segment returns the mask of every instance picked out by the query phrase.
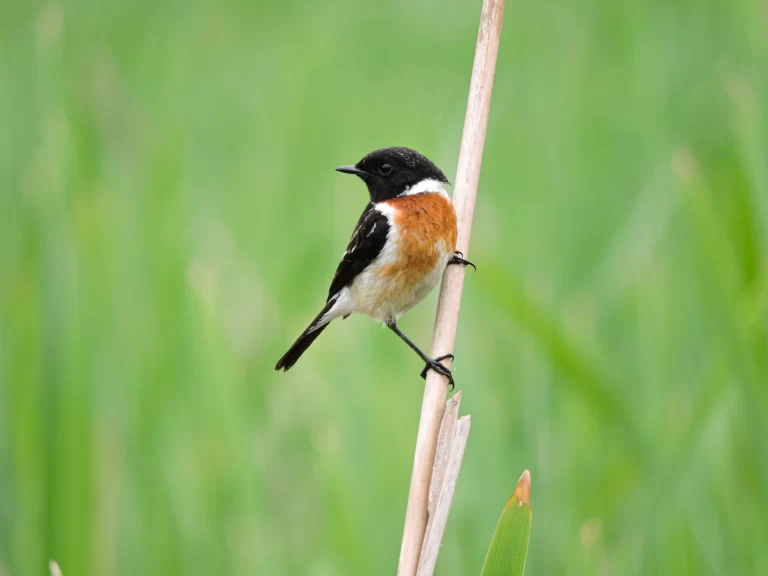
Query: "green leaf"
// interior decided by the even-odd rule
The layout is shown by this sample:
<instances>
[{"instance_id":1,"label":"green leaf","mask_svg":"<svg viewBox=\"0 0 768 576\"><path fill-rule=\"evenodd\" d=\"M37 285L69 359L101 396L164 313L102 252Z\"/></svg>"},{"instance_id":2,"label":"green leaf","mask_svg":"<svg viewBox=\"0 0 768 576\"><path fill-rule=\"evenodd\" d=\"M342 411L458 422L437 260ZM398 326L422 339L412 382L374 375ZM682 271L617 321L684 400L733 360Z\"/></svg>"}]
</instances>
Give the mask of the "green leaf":
<instances>
[{"instance_id":1,"label":"green leaf","mask_svg":"<svg viewBox=\"0 0 768 576\"><path fill-rule=\"evenodd\" d=\"M481 576L523 576L528 547L532 515L530 503L530 474L527 469L522 475L515 490L503 509L487 555Z\"/></svg>"}]
</instances>

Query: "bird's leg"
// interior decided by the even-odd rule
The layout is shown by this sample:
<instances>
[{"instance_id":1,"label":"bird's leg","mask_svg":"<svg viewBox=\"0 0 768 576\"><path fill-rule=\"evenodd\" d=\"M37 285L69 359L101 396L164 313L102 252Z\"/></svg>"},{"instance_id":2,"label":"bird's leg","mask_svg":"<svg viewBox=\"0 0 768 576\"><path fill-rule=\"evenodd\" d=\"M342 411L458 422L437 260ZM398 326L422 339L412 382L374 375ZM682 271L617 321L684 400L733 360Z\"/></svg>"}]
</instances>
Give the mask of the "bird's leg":
<instances>
[{"instance_id":1,"label":"bird's leg","mask_svg":"<svg viewBox=\"0 0 768 576\"><path fill-rule=\"evenodd\" d=\"M459 251L456 251L453 257L448 261L448 265L454 264L458 264L466 266L472 266L475 271L477 270L476 266L471 262L463 258L463 253Z\"/></svg>"},{"instance_id":2,"label":"bird's leg","mask_svg":"<svg viewBox=\"0 0 768 576\"><path fill-rule=\"evenodd\" d=\"M449 353L449 354L442 355L438 357L433 359L433 361L438 363L443 360L450 358L453 362L454 358L454 355ZM424 379L426 379L426 375L428 371L431 367L429 363L427 364L419 375ZM453 381L451 380L452 390L453 388ZM442 363L437 365L442 366Z\"/></svg>"},{"instance_id":3,"label":"bird's leg","mask_svg":"<svg viewBox=\"0 0 768 576\"><path fill-rule=\"evenodd\" d=\"M399 329L395 320L387 320L386 325L396 334L427 364L420 374L422 378L426 378L426 372L431 369L447 378L451 387L452 391L455 386L454 380L450 370L441 364L440 361L449 358L453 360L453 354L446 354L434 359L429 357L425 354Z\"/></svg>"}]
</instances>

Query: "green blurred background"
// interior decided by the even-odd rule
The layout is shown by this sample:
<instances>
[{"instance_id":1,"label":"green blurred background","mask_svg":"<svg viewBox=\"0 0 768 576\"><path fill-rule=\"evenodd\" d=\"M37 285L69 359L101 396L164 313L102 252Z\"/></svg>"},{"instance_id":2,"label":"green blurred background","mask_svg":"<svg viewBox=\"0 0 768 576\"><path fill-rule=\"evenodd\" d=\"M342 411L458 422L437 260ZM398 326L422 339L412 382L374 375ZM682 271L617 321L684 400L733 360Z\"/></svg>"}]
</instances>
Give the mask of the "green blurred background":
<instances>
[{"instance_id":1,"label":"green blurred background","mask_svg":"<svg viewBox=\"0 0 768 576\"><path fill-rule=\"evenodd\" d=\"M332 171L378 147L404 144L426 153L451 177L455 172L481 2L306 2L7 0L0 3L0 575L43 575L48 558L57 558L66 575L387 574L396 570L423 386L418 359L394 336L361 316L333 325L288 374L272 372L275 362L321 306L333 272L367 196L362 183ZM768 5L764 0L579 2L507 4L470 257L480 269L466 277L454 373L474 423L437 570L442 575L478 575L499 514L523 469L532 471L534 517L527 574L768 574ZM405 332L428 349L435 307L435 294L400 322Z\"/></svg>"}]
</instances>

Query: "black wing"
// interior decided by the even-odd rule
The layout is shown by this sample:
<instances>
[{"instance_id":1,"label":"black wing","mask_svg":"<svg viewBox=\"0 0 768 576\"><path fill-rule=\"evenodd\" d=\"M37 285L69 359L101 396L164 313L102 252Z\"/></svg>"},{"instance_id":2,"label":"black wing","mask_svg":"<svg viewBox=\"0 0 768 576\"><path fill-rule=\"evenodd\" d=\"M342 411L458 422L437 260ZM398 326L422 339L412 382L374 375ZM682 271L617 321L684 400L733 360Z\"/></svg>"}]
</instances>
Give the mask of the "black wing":
<instances>
[{"instance_id":1,"label":"black wing","mask_svg":"<svg viewBox=\"0 0 768 576\"><path fill-rule=\"evenodd\" d=\"M379 254L385 245L390 227L387 216L376 210L373 203L369 203L358 221L347 249L336 271L329 290L328 300L353 281L355 277L367 267Z\"/></svg>"}]
</instances>

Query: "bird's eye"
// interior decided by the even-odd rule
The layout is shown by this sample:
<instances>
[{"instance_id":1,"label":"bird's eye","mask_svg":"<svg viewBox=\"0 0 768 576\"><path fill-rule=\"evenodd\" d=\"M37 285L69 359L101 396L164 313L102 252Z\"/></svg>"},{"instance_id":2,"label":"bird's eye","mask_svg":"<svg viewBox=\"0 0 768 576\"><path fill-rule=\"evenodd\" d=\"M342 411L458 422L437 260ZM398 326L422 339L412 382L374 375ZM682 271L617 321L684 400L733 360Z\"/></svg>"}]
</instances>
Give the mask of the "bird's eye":
<instances>
[{"instance_id":1,"label":"bird's eye","mask_svg":"<svg viewBox=\"0 0 768 576\"><path fill-rule=\"evenodd\" d=\"M392 171L393 167L389 164L384 164L380 166L379 170L381 174L385 176L389 175Z\"/></svg>"}]
</instances>

